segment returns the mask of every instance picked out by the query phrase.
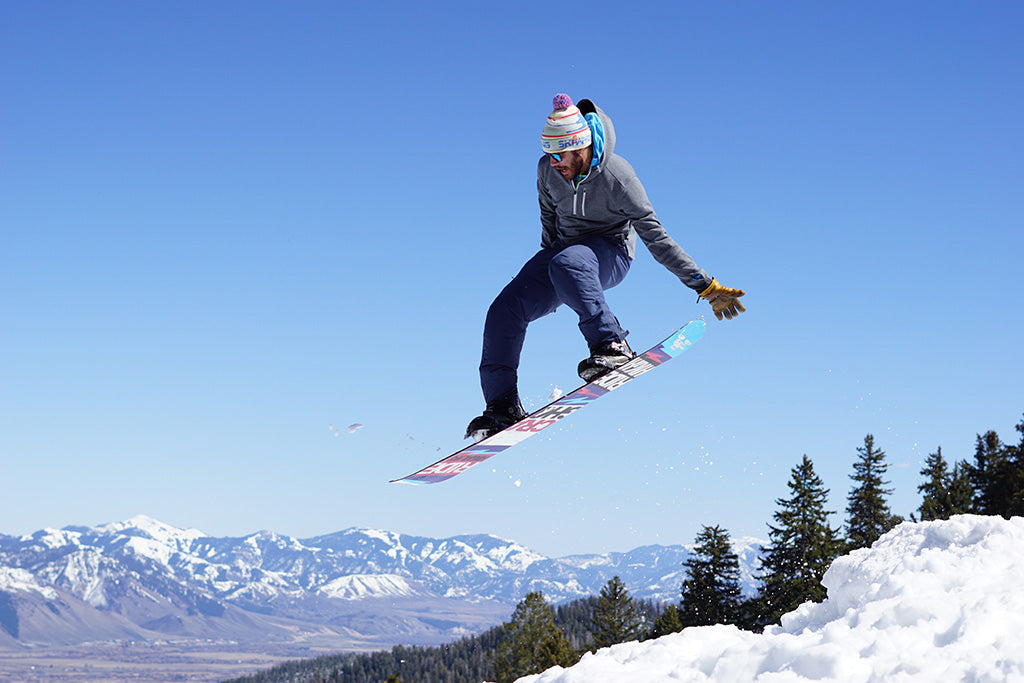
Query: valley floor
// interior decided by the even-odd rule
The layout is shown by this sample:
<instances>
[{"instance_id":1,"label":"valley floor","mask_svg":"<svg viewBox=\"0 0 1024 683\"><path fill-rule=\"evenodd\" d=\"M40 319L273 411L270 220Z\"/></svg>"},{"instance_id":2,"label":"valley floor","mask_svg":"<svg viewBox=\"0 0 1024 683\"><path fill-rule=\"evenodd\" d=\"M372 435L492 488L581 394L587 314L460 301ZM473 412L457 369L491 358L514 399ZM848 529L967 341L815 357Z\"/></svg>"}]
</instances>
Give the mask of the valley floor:
<instances>
[{"instance_id":1,"label":"valley floor","mask_svg":"<svg viewBox=\"0 0 1024 683\"><path fill-rule=\"evenodd\" d=\"M320 648L304 646L239 644L207 642L184 642L180 643L104 643L91 646L51 647L19 651L0 651L0 683L50 683L56 681L79 683L121 683L125 681L156 682L186 681L191 682L214 682L254 673L285 661L340 652L334 648Z\"/></svg>"}]
</instances>

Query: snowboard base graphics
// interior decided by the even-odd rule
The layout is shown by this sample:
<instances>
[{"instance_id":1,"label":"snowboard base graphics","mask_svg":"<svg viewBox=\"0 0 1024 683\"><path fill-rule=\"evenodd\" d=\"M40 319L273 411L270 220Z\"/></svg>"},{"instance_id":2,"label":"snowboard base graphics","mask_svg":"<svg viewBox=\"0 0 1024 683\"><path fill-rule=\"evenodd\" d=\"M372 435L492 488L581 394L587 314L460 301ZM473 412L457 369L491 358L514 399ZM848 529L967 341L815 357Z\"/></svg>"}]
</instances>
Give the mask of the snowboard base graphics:
<instances>
[{"instance_id":1,"label":"snowboard base graphics","mask_svg":"<svg viewBox=\"0 0 1024 683\"><path fill-rule=\"evenodd\" d=\"M570 415L596 399L657 367L690 348L703 335L706 325L702 318L689 323L652 348L580 387L574 391L555 400L503 430L462 449L433 464L414 473L391 481L406 483L437 483L451 478L530 437Z\"/></svg>"}]
</instances>

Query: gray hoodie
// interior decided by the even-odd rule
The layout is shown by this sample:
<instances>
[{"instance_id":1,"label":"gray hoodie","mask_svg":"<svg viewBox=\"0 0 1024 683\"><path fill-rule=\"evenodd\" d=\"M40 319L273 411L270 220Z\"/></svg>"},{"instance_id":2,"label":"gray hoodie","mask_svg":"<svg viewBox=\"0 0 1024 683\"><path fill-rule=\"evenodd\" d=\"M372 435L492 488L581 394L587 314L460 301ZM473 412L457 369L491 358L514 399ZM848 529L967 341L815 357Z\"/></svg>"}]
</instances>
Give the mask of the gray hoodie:
<instances>
[{"instance_id":1,"label":"gray hoodie","mask_svg":"<svg viewBox=\"0 0 1024 683\"><path fill-rule=\"evenodd\" d=\"M681 280L684 284L698 292L703 291L711 282L711 277L696 265L692 258L669 236L657 217L642 185L629 163L614 152L615 132L610 118L588 99L576 103L582 114L597 113L604 127L605 143L600 162L591 168L589 175L576 186L552 167L546 154L538 163L538 191L541 215L543 248L563 248L589 236L600 235L625 243L630 259L635 258L636 238L638 234L655 259Z\"/></svg>"}]
</instances>

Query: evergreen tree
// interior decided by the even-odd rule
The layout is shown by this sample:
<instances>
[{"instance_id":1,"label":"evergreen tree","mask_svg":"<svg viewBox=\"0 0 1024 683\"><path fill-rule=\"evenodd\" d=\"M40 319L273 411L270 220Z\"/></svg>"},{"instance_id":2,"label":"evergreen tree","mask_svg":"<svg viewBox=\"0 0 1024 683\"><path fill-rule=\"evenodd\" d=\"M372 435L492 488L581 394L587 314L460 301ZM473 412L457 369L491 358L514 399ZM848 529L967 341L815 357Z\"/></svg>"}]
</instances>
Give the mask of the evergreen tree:
<instances>
[{"instance_id":1,"label":"evergreen tree","mask_svg":"<svg viewBox=\"0 0 1024 683\"><path fill-rule=\"evenodd\" d=\"M566 637L574 651L581 652L585 651L590 647L594 617L599 598L596 594L586 597L564 603L555 608L555 623Z\"/></svg>"},{"instance_id":2,"label":"evergreen tree","mask_svg":"<svg viewBox=\"0 0 1024 683\"><path fill-rule=\"evenodd\" d=\"M732 551L728 532L717 526L704 526L696 539L696 546L693 553L684 563L687 576L683 583L680 619L684 627L719 624L734 624L738 621L741 598L740 573L738 556Z\"/></svg>"},{"instance_id":3,"label":"evergreen tree","mask_svg":"<svg viewBox=\"0 0 1024 683\"><path fill-rule=\"evenodd\" d=\"M683 627L679 611L675 605L669 605L656 619L649 637L652 638L658 638L673 633L681 631Z\"/></svg>"},{"instance_id":4,"label":"evergreen tree","mask_svg":"<svg viewBox=\"0 0 1024 683\"><path fill-rule=\"evenodd\" d=\"M943 456L941 446L936 453L929 454L924 467L920 472L926 481L917 487L919 492L923 494L922 502L918 509L921 521L944 520L954 515L970 513L973 508L973 491L965 471L965 463L956 463L951 473Z\"/></svg>"},{"instance_id":5,"label":"evergreen tree","mask_svg":"<svg viewBox=\"0 0 1024 683\"><path fill-rule=\"evenodd\" d=\"M510 621L504 624L504 639L499 645L495 656L494 667L498 683L507 683L527 675L541 672L555 665L570 666L575 663L576 658L566 637L556 626L554 620L555 614L540 592L530 592L517 606Z\"/></svg>"},{"instance_id":6,"label":"evergreen tree","mask_svg":"<svg viewBox=\"0 0 1024 683\"><path fill-rule=\"evenodd\" d=\"M1010 498L1006 512L1007 516L1024 516L1024 419L1014 427L1020 435L1020 440L1017 445L1007 448L1007 457Z\"/></svg>"},{"instance_id":7,"label":"evergreen tree","mask_svg":"<svg viewBox=\"0 0 1024 683\"><path fill-rule=\"evenodd\" d=\"M949 487L950 514L969 514L974 512L974 490L970 479L969 464L962 460L955 464L950 476Z\"/></svg>"},{"instance_id":8,"label":"evergreen tree","mask_svg":"<svg viewBox=\"0 0 1024 683\"><path fill-rule=\"evenodd\" d=\"M948 489L950 477L947 464L942 455L942 450L940 446L936 453L929 454L926 460L924 469L919 472L925 478L925 482L917 487L918 492L923 494L922 502L918 509L921 521L927 521L948 519L951 513Z\"/></svg>"},{"instance_id":9,"label":"evergreen tree","mask_svg":"<svg viewBox=\"0 0 1024 683\"><path fill-rule=\"evenodd\" d=\"M1024 419L1014 427L1021 435L1021 441L1016 445L1004 445L993 430L978 436L974 463L966 466L967 473L974 488L974 508L979 514L996 515L1007 517L1024 514Z\"/></svg>"},{"instance_id":10,"label":"evergreen tree","mask_svg":"<svg viewBox=\"0 0 1024 683\"><path fill-rule=\"evenodd\" d=\"M757 631L761 630L768 622L762 615L770 613L770 611L766 606L761 595L757 595L744 598L740 603L738 617L735 625L741 629Z\"/></svg>"},{"instance_id":11,"label":"evergreen tree","mask_svg":"<svg viewBox=\"0 0 1024 683\"><path fill-rule=\"evenodd\" d=\"M366 653L352 653L337 655L325 655L310 659L285 662L265 671L235 679L230 683L317 683L381 683L393 676L401 681L427 681L435 683L477 683L497 680L494 665L495 653L502 642L508 638L507 625L499 625L479 634L437 647L424 647L396 645L392 649ZM595 595L562 604L553 610L555 627L580 651L590 642L591 630L599 598ZM652 601L635 599L643 620L652 624L661 613ZM574 655L569 662L574 663L579 656Z\"/></svg>"},{"instance_id":12,"label":"evergreen tree","mask_svg":"<svg viewBox=\"0 0 1024 683\"><path fill-rule=\"evenodd\" d=\"M1012 465L1010 461L1008 449L1003 445L995 431L989 431L982 435L977 436L974 462L966 467L974 492L974 509L978 514L989 515L1008 515L1013 495L1011 480Z\"/></svg>"},{"instance_id":13,"label":"evergreen tree","mask_svg":"<svg viewBox=\"0 0 1024 683\"><path fill-rule=\"evenodd\" d=\"M848 496L847 542L850 550L869 546L886 532L903 520L891 514L885 498L893 491L884 487L889 483L882 479L888 467L884 451L875 448L873 435L868 434L865 438L863 447L857 448L860 458L854 465L854 474L849 477L857 483Z\"/></svg>"},{"instance_id":14,"label":"evergreen tree","mask_svg":"<svg viewBox=\"0 0 1024 683\"><path fill-rule=\"evenodd\" d=\"M770 545L762 548L761 562L763 573L759 578L762 584L758 593L759 625L776 622L780 617L806 601L821 601L826 597L825 590L820 581L828 567L839 553L841 546L836 530L828 525L828 516L834 512L825 509L829 492L814 471L812 461L805 455L799 465L794 468L788 486L793 496L787 499L777 499L778 511L772 515L778 526L769 525Z\"/></svg>"},{"instance_id":15,"label":"evergreen tree","mask_svg":"<svg viewBox=\"0 0 1024 683\"><path fill-rule=\"evenodd\" d=\"M642 622L638 606L629 594L620 578L615 575L601 590L592 625L592 650L639 639L642 633Z\"/></svg>"}]
</instances>

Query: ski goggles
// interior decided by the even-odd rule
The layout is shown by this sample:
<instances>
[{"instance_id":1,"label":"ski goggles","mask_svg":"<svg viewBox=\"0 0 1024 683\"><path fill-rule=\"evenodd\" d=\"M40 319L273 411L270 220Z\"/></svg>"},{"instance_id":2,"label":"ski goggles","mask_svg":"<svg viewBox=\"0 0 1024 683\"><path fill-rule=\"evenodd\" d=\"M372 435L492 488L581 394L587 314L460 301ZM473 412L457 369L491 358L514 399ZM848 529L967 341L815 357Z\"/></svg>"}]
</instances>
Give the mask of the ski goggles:
<instances>
[{"instance_id":1,"label":"ski goggles","mask_svg":"<svg viewBox=\"0 0 1024 683\"><path fill-rule=\"evenodd\" d=\"M557 162L561 162L562 160L562 155L557 153L545 153L548 157L552 158Z\"/></svg>"}]
</instances>

